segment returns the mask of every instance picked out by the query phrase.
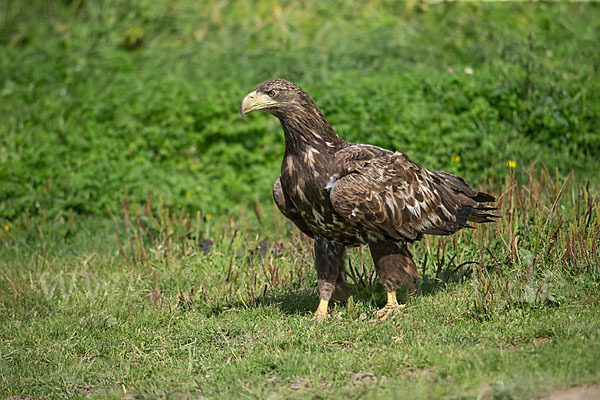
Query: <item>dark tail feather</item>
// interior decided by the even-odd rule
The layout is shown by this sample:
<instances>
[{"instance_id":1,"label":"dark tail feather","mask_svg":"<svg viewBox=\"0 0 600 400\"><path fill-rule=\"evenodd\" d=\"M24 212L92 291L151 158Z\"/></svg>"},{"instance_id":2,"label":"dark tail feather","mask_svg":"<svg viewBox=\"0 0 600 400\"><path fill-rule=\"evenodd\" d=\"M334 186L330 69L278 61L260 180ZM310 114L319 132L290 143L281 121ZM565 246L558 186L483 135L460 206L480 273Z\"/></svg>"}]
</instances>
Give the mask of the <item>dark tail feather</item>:
<instances>
[{"instance_id":1,"label":"dark tail feather","mask_svg":"<svg viewBox=\"0 0 600 400\"><path fill-rule=\"evenodd\" d=\"M495 197L487 193L483 192L478 192L471 188L471 186L462 178L458 176L442 171L436 171L432 173L432 174L439 179L442 183L456 192L459 192L476 201L481 203L492 202L496 201Z\"/></svg>"},{"instance_id":2,"label":"dark tail feather","mask_svg":"<svg viewBox=\"0 0 600 400\"><path fill-rule=\"evenodd\" d=\"M486 211L491 210L495 210L495 208L485 207L480 207L476 208L473 208L467 220L471 222L482 223L495 222L497 218L501 218L498 215L486 212Z\"/></svg>"},{"instance_id":3,"label":"dark tail feather","mask_svg":"<svg viewBox=\"0 0 600 400\"><path fill-rule=\"evenodd\" d=\"M477 192L476 196L470 198L478 202L494 202L496 201L495 197L487 193L483 192Z\"/></svg>"}]
</instances>

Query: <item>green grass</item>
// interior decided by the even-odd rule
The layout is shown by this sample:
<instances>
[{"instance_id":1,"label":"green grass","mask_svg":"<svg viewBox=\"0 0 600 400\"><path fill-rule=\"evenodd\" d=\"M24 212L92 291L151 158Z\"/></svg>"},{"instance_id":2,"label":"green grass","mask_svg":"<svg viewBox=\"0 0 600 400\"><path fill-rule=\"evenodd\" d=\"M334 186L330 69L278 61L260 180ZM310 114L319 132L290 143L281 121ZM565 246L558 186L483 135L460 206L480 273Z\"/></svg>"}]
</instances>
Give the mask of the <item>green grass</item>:
<instances>
[{"instance_id":1,"label":"green grass","mask_svg":"<svg viewBox=\"0 0 600 400\"><path fill-rule=\"evenodd\" d=\"M293 233L277 212L256 211L256 220L274 219L275 230L257 231L249 218L208 220L148 203L132 209L125 198L113 221L72 215L42 222L23 216L5 234L1 250L0 345L0 396L42 397L227 398L385 398L401 396L411 398L532 398L555 388L600 381L599 263L600 205L597 198L571 179L562 181L543 174L520 186L510 177L492 184L492 192L504 193L500 202L501 222L447 238L429 238L412 247L424 277L416 292L400 291L407 310L386 321L375 320L372 313L384 304L384 289L371 281L373 268L367 255L355 250L350 254L352 299L333 306L329 320L316 324L310 317L317 303L310 241ZM201 238L212 237L214 244L205 254L200 247ZM264 239L270 246L263 259L256 249Z\"/></svg>"},{"instance_id":2,"label":"green grass","mask_svg":"<svg viewBox=\"0 0 600 400\"><path fill-rule=\"evenodd\" d=\"M318 2L116 1L0 1L0 315L0 398L387 398L533 398L560 387L600 382L600 290L599 249L600 92L598 84L600 13L599 4L437 4L383 1L322 3ZM260 82L276 75L292 80L308 91L343 138L404 151L423 166L457 173L499 197L499 223L444 239L430 237L411 247L424 277L416 292L399 291L407 311L386 321L374 321L372 315L384 303L384 289L374 282L369 254L355 249L350 254L352 299L333 306L329 320L316 325L310 317L317 305L311 243L281 218L269 195L283 154L283 136L276 120L266 115L238 116L239 101Z\"/></svg>"}]
</instances>

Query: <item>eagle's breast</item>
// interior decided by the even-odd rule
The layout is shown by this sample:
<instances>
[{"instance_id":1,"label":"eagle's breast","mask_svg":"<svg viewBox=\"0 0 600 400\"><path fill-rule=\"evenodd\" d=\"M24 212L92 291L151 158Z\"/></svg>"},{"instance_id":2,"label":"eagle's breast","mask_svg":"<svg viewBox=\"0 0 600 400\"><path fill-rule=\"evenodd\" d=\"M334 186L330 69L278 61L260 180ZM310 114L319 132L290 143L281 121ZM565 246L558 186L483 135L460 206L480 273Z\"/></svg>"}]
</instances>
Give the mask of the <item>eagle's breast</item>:
<instances>
[{"instance_id":1,"label":"eagle's breast","mask_svg":"<svg viewBox=\"0 0 600 400\"><path fill-rule=\"evenodd\" d=\"M355 245L366 240L361 239L354 223L349 221L336 213L331 203L327 186L332 174L330 170L333 165L326 155L316 149L310 148L301 154L285 155L282 165L281 181L292 202L300 214L305 223L318 235L334 241L348 245Z\"/></svg>"}]
</instances>

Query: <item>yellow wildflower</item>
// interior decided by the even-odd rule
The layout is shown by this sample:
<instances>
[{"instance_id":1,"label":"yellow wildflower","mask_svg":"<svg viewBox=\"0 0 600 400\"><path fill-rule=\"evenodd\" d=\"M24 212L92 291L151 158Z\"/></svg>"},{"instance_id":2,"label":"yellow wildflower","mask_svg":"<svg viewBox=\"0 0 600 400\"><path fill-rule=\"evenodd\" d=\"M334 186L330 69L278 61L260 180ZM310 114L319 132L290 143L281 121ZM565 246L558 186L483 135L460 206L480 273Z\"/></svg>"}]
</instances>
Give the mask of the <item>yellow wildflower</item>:
<instances>
[{"instance_id":1,"label":"yellow wildflower","mask_svg":"<svg viewBox=\"0 0 600 400\"><path fill-rule=\"evenodd\" d=\"M191 191L187 190L185 193L186 196L190 196L191 195Z\"/></svg>"},{"instance_id":2,"label":"yellow wildflower","mask_svg":"<svg viewBox=\"0 0 600 400\"><path fill-rule=\"evenodd\" d=\"M508 167L511 168L515 168L517 164L516 161L510 160L508 160Z\"/></svg>"},{"instance_id":3,"label":"yellow wildflower","mask_svg":"<svg viewBox=\"0 0 600 400\"><path fill-rule=\"evenodd\" d=\"M461 161L461 156L459 155L455 155L451 157L451 161L454 163L460 163Z\"/></svg>"},{"instance_id":4,"label":"yellow wildflower","mask_svg":"<svg viewBox=\"0 0 600 400\"><path fill-rule=\"evenodd\" d=\"M7 224L4 225L4 229L7 233L10 229L10 226Z\"/></svg>"},{"instance_id":5,"label":"yellow wildflower","mask_svg":"<svg viewBox=\"0 0 600 400\"><path fill-rule=\"evenodd\" d=\"M210 220L212 217L213 216L209 213L207 213L205 217L207 219L205 220Z\"/></svg>"}]
</instances>

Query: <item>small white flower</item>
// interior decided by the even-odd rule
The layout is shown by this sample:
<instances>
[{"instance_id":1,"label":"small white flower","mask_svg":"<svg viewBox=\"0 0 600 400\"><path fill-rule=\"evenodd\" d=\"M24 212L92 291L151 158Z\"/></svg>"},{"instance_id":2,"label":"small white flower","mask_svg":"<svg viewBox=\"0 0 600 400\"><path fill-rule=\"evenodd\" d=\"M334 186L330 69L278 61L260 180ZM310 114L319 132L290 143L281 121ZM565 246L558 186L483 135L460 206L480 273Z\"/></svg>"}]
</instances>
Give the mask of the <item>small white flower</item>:
<instances>
[{"instance_id":1,"label":"small white flower","mask_svg":"<svg viewBox=\"0 0 600 400\"><path fill-rule=\"evenodd\" d=\"M464 70L465 74L470 75L472 75L474 71L471 67L466 67Z\"/></svg>"}]
</instances>

